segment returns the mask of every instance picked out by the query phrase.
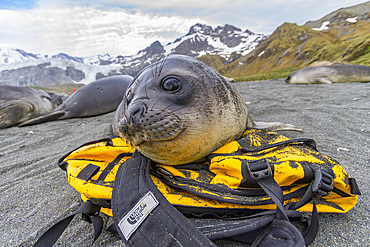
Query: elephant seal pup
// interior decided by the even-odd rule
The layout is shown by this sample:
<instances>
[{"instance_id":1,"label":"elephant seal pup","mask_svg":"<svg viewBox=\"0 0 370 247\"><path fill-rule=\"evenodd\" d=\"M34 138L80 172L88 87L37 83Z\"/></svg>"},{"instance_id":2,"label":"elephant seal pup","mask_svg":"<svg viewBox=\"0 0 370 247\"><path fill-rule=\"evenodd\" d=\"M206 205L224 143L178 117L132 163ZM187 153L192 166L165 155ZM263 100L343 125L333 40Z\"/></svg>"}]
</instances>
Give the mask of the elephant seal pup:
<instances>
[{"instance_id":1,"label":"elephant seal pup","mask_svg":"<svg viewBox=\"0 0 370 247\"><path fill-rule=\"evenodd\" d=\"M370 82L370 67L366 66L358 65L332 65L330 66L317 66L304 68L300 70L292 72L285 81L292 84L308 84L319 83L326 84L348 82Z\"/></svg>"},{"instance_id":2,"label":"elephant seal pup","mask_svg":"<svg viewBox=\"0 0 370 247\"><path fill-rule=\"evenodd\" d=\"M51 112L43 116L24 122L19 126L26 126L55 120L93 116L111 112L117 109L125 94L126 89L131 82L133 78L127 75L118 75L100 79L84 86L75 92L60 105Z\"/></svg>"},{"instance_id":3,"label":"elephant seal pup","mask_svg":"<svg viewBox=\"0 0 370 247\"><path fill-rule=\"evenodd\" d=\"M14 86L0 85L0 129L6 128L23 122L30 119L46 114L62 103L61 97L55 94L41 90L36 89L28 87Z\"/></svg>"},{"instance_id":4,"label":"elephant seal pup","mask_svg":"<svg viewBox=\"0 0 370 247\"><path fill-rule=\"evenodd\" d=\"M249 117L246 105L242 97L226 79L210 67L200 61L193 58L181 55L170 55L142 70L133 81L127 90L125 98L118 108L114 118L113 129L116 133L135 147L139 152L158 163L176 165L188 163L199 160L230 141L242 136L247 127L253 127L295 129L295 126L278 123L254 123Z\"/></svg>"}]
</instances>

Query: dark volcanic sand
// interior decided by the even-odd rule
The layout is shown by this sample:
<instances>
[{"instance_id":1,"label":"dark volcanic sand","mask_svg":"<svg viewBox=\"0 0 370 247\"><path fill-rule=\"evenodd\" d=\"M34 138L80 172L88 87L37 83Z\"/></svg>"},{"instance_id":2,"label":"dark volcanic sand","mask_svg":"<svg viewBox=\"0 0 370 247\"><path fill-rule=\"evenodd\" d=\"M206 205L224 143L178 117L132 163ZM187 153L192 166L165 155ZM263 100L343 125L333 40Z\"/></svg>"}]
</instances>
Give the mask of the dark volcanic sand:
<instances>
[{"instance_id":1,"label":"dark volcanic sand","mask_svg":"<svg viewBox=\"0 0 370 247\"><path fill-rule=\"evenodd\" d=\"M370 170L369 163L369 143L370 83L347 83L327 85L287 85L281 79L261 82L239 83L234 84L249 103L248 107L252 118L258 121L279 121L293 124L302 128L304 132L280 132L289 137L302 137L313 138L317 143L319 151L339 161L351 177L355 177L362 193L355 208L345 214L319 214L320 228L317 238L311 246L368 246L370 242L369 185ZM67 182L65 174L55 163L61 156L86 142L110 136L109 126L112 122L113 112L105 115L95 117L51 122L22 128L16 127L0 130L0 246L31 246L37 237L53 223L67 215L77 207L80 202L79 195ZM93 227L77 217L62 236L59 242L60 246L88 246L93 236ZM94 246L123 246L118 237L104 230ZM216 243L222 246L241 246L240 244L224 241Z\"/></svg>"}]
</instances>

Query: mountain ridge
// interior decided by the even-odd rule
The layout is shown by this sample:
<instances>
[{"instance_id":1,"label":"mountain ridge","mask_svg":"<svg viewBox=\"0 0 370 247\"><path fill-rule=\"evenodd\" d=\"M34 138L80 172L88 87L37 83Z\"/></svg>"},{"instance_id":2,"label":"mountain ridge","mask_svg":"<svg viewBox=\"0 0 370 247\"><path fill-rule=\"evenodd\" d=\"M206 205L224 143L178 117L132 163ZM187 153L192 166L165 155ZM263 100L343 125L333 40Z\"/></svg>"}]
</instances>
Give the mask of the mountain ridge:
<instances>
[{"instance_id":1,"label":"mountain ridge","mask_svg":"<svg viewBox=\"0 0 370 247\"><path fill-rule=\"evenodd\" d=\"M241 54L246 54L253 50L256 45L268 36L261 34L256 34L248 30L242 31L241 29L228 24L214 28L205 24L197 23L190 28L187 34L163 46L159 41L155 41L149 46L141 50L135 55L112 57L108 54L89 57L75 57L64 53L60 53L55 55L45 55L28 53L19 49L8 49L0 48L0 85L45 86L45 84L50 84L55 85L69 83L88 83L102 77L118 74L127 74L135 76L141 69L167 55L175 53L196 57L204 55L212 55L216 54L225 57L229 61L241 57L230 54L237 52Z\"/></svg>"}]
</instances>

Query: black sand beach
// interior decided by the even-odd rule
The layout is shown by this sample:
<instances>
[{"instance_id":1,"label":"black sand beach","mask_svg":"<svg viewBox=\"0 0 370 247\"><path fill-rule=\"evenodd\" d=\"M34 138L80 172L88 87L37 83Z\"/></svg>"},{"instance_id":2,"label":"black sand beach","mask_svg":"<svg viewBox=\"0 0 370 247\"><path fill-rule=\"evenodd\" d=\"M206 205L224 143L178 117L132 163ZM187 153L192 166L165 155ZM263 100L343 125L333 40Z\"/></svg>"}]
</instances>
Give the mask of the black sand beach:
<instances>
[{"instance_id":1,"label":"black sand beach","mask_svg":"<svg viewBox=\"0 0 370 247\"><path fill-rule=\"evenodd\" d=\"M362 193L355 208L345 214L319 214L320 228L317 238L311 246L370 246L369 184L370 170L369 157L370 83L347 83L327 85L288 85L281 79L261 82L239 83L234 84L249 104L248 108L252 118L258 121L279 121L293 124L302 128L304 132L279 132L291 138L300 137L312 138L316 141L319 151L339 161L350 176L356 178ZM51 225L77 208L80 201L78 193L68 184L65 174L56 164L57 160L66 153L87 142L110 136L110 126L114 113L104 115L95 117L51 122L22 128L16 127L0 130L0 246L31 246L40 235ZM93 238L93 226L76 217L58 242L60 246L88 246ZM122 246L123 244L116 236L104 230L102 234L93 246ZM219 242L220 246L241 246L239 243Z\"/></svg>"}]
</instances>

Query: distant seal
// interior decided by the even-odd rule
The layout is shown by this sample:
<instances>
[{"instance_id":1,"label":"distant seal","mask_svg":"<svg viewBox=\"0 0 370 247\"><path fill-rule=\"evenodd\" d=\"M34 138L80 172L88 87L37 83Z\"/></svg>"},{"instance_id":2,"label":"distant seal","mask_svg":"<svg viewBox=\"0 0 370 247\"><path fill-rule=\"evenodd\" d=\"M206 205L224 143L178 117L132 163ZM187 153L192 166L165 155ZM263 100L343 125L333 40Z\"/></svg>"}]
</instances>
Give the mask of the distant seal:
<instances>
[{"instance_id":1,"label":"distant seal","mask_svg":"<svg viewBox=\"0 0 370 247\"><path fill-rule=\"evenodd\" d=\"M292 72L285 80L287 83L296 84L308 84L319 83L326 84L348 82L370 82L370 67L366 66L358 65L333 65L329 66L321 66L307 67L297 71Z\"/></svg>"},{"instance_id":2,"label":"distant seal","mask_svg":"<svg viewBox=\"0 0 370 247\"><path fill-rule=\"evenodd\" d=\"M240 138L247 127L258 127L276 129L297 129L293 126L280 123L254 123L249 116L246 105L242 97L237 91L226 79L211 68L197 59L181 55L170 55L142 70L133 81L127 90L126 95L116 112L113 125L114 132L130 143L144 155L159 163L173 165L183 164L199 160L233 139Z\"/></svg>"},{"instance_id":3,"label":"distant seal","mask_svg":"<svg viewBox=\"0 0 370 247\"><path fill-rule=\"evenodd\" d=\"M27 87L0 85L0 129L6 128L20 123L25 121L48 113L56 107L62 103L61 97L55 94L41 90L36 89Z\"/></svg>"},{"instance_id":4,"label":"distant seal","mask_svg":"<svg viewBox=\"0 0 370 247\"><path fill-rule=\"evenodd\" d=\"M72 118L78 118L98 115L110 112L115 111L122 100L125 94L126 89L133 79L131 76L125 75L119 75L115 76L112 76L97 80L84 86L75 92L60 105L51 112L43 116L24 122L19 126L24 126L36 124L49 121Z\"/></svg>"}]
</instances>

